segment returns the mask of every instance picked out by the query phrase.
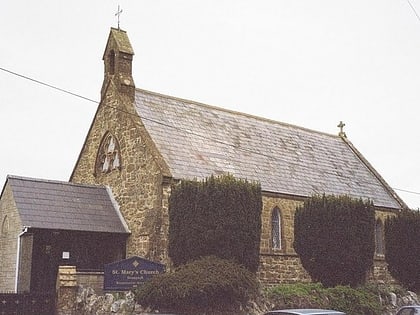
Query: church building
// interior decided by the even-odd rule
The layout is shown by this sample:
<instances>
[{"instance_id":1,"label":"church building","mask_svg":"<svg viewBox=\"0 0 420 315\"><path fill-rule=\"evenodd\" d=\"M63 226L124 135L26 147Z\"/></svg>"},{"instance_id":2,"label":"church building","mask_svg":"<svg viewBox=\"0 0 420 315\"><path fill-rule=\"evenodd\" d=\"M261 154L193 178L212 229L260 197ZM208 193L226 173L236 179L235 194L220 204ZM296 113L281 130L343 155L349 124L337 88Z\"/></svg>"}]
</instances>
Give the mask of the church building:
<instances>
[{"instance_id":1,"label":"church building","mask_svg":"<svg viewBox=\"0 0 420 315\"><path fill-rule=\"evenodd\" d=\"M307 198L315 194L347 195L352 197L372 200L376 211L376 243L375 264L369 276L373 279L390 280L384 257L383 233L385 219L407 206L373 167L351 143L342 130L336 136L284 123L136 88L132 74L133 50L126 32L112 27L104 53L104 79L101 91L101 100L68 183L64 182L8 176L0 194L0 291L12 290L24 291L52 285L57 266L61 264L73 264L80 270L103 270L103 265L126 257L139 256L171 266L168 254L168 204L172 184L184 179L203 179L211 175L231 174L236 177L260 182L263 198L259 277L263 283L270 284L310 280L293 248L293 227L295 209ZM43 271L47 269L49 278L39 276Z\"/></svg>"}]
</instances>

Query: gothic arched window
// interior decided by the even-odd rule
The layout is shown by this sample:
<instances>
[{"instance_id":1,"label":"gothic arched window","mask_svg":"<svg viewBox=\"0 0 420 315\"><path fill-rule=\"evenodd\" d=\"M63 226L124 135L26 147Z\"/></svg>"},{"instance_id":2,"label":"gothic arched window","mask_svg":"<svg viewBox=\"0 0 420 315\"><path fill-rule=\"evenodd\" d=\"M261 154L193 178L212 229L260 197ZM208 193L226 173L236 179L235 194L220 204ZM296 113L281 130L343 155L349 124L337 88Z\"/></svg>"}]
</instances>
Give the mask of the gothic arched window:
<instances>
[{"instance_id":1,"label":"gothic arched window","mask_svg":"<svg viewBox=\"0 0 420 315\"><path fill-rule=\"evenodd\" d=\"M384 253L384 227L382 221L379 219L377 219L375 225L375 253L378 255L383 255Z\"/></svg>"},{"instance_id":2,"label":"gothic arched window","mask_svg":"<svg viewBox=\"0 0 420 315\"><path fill-rule=\"evenodd\" d=\"M281 214L279 208L278 209L277 207L273 209L271 219L271 227L272 247L274 249L282 249L282 234L281 227L282 229L281 220Z\"/></svg>"},{"instance_id":3,"label":"gothic arched window","mask_svg":"<svg viewBox=\"0 0 420 315\"><path fill-rule=\"evenodd\" d=\"M8 234L10 227L8 216L6 215L3 220L1 227L1 236L6 236Z\"/></svg>"},{"instance_id":4,"label":"gothic arched window","mask_svg":"<svg viewBox=\"0 0 420 315\"><path fill-rule=\"evenodd\" d=\"M120 149L119 144L115 136L108 132L104 136L101 143L97 156L95 170L96 170L96 174L101 173L108 173L116 169L121 169L121 162Z\"/></svg>"}]
</instances>

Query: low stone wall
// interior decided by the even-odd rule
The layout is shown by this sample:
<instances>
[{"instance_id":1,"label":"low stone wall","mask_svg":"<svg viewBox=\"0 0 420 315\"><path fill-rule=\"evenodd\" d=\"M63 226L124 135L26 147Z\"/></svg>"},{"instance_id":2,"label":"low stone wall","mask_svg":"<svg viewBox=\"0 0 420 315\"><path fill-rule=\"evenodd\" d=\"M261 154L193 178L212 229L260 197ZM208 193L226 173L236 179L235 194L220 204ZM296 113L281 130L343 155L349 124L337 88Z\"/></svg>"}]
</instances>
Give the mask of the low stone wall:
<instances>
[{"instance_id":1,"label":"low stone wall","mask_svg":"<svg viewBox=\"0 0 420 315\"><path fill-rule=\"evenodd\" d=\"M135 303L134 294L130 292L117 294L96 295L93 289L80 287L77 296L77 315L139 315L152 313L153 311L146 309ZM401 306L419 304L420 302L417 295L413 292L408 291L405 295L398 295L395 293L391 293L378 297L385 309L382 315L394 315ZM239 314L260 315L270 310L273 304L268 300L250 302L246 311L240 313L236 312L233 314L224 313L223 315L235 315Z\"/></svg>"},{"instance_id":2,"label":"low stone wall","mask_svg":"<svg viewBox=\"0 0 420 315\"><path fill-rule=\"evenodd\" d=\"M406 295L398 295L395 293L391 293L386 296L381 296L381 304L385 306L385 310L383 314L384 315L392 315L396 314L396 313L400 307L407 305L419 305L420 303L419 297L418 297L416 293L409 291L408 291Z\"/></svg>"},{"instance_id":3,"label":"low stone wall","mask_svg":"<svg viewBox=\"0 0 420 315\"><path fill-rule=\"evenodd\" d=\"M86 280L97 280L104 276L99 273L87 273L83 274L77 273L75 266L60 266L57 281L57 315L139 315L147 313L149 310L143 308L135 302L135 298L132 292L108 294L101 295L102 289L96 293L94 289L90 287L84 287L78 283L78 279ZM398 295L395 293L389 293L379 297L381 304L386 308L382 315L393 315L401 306L406 305L419 304L420 302L417 295L411 291L403 295ZM247 308L245 313L251 315L259 315L269 310L272 304L269 300L251 302ZM291 265L295 267L295 262L291 260Z\"/></svg>"},{"instance_id":4,"label":"low stone wall","mask_svg":"<svg viewBox=\"0 0 420 315\"><path fill-rule=\"evenodd\" d=\"M76 310L78 315L137 315L144 314L146 311L140 305L136 304L134 295L132 292L118 293L111 294L107 293L103 295L97 295L92 288L85 288L80 286L77 295L77 303Z\"/></svg>"},{"instance_id":5,"label":"low stone wall","mask_svg":"<svg viewBox=\"0 0 420 315\"><path fill-rule=\"evenodd\" d=\"M57 293L56 302L56 315L75 315L76 299L77 289L76 270L76 266L60 266L58 272L56 286Z\"/></svg>"},{"instance_id":6,"label":"low stone wall","mask_svg":"<svg viewBox=\"0 0 420 315\"><path fill-rule=\"evenodd\" d=\"M108 294L103 294L103 282L104 276L102 272L77 272L75 266L60 266L58 272L56 288L57 289L56 312L57 315L131 315L144 314L145 310L135 303L134 295L132 292ZM95 291L93 287L97 287L99 291Z\"/></svg>"},{"instance_id":7,"label":"low stone wall","mask_svg":"<svg viewBox=\"0 0 420 315\"><path fill-rule=\"evenodd\" d=\"M93 289L97 294L102 295L103 293L104 277L104 273L102 272L86 271L77 271L76 275L77 283L78 285L86 288L89 287Z\"/></svg>"}]
</instances>

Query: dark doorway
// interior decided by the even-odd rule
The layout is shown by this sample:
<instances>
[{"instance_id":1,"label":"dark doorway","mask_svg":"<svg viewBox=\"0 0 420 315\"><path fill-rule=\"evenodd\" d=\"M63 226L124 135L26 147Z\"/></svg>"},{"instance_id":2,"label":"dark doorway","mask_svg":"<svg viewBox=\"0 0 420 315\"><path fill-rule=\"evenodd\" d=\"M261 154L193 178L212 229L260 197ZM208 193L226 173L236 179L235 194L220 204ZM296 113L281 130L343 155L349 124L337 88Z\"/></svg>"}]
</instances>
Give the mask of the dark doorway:
<instances>
[{"instance_id":1,"label":"dark doorway","mask_svg":"<svg viewBox=\"0 0 420 315\"><path fill-rule=\"evenodd\" d=\"M46 230L40 229L32 232L33 236L32 264L30 292L51 292L55 290L56 281L58 266L63 265L71 265L76 266L77 270L102 271L105 264L110 263L125 258L125 246L127 235L103 233L72 231L66 231Z\"/></svg>"}]
</instances>

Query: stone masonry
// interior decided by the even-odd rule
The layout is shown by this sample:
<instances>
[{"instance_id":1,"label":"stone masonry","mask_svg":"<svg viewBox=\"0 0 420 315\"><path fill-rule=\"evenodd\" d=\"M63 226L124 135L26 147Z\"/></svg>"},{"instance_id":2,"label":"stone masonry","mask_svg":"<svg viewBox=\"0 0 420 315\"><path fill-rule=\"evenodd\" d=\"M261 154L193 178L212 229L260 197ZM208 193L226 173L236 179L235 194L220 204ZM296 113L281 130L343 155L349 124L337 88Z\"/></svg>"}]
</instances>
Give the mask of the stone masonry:
<instances>
[{"instance_id":1,"label":"stone masonry","mask_svg":"<svg viewBox=\"0 0 420 315\"><path fill-rule=\"evenodd\" d=\"M130 45L124 41L124 36L111 36L104 55L106 74L109 81L105 80L102 92L102 99L88 134L78 161L71 178L72 182L90 183L108 185L112 191L131 232L127 245L127 256L138 255L151 260L166 262L166 246L158 246L163 241L163 221L164 211L162 207L163 184L165 177L159 162L159 156L133 107L134 91L131 87L134 83L131 77L131 62L127 54L121 54L122 49ZM104 137L107 133L111 133L117 140L120 148L121 162L120 168L107 173L95 172L98 150ZM111 52L115 52L115 63L130 73L123 76L124 80L111 69L107 57Z\"/></svg>"},{"instance_id":2,"label":"stone masonry","mask_svg":"<svg viewBox=\"0 0 420 315\"><path fill-rule=\"evenodd\" d=\"M0 267L0 291L14 291L15 289L17 251L19 234L22 232L20 219L15 205L10 187L6 184L3 194L3 198L0 199Z\"/></svg>"},{"instance_id":3,"label":"stone masonry","mask_svg":"<svg viewBox=\"0 0 420 315\"><path fill-rule=\"evenodd\" d=\"M76 305L77 301L76 298L78 287L76 276L76 266L60 266L58 272L56 286L57 290L56 311L56 315L76 315Z\"/></svg>"}]
</instances>

